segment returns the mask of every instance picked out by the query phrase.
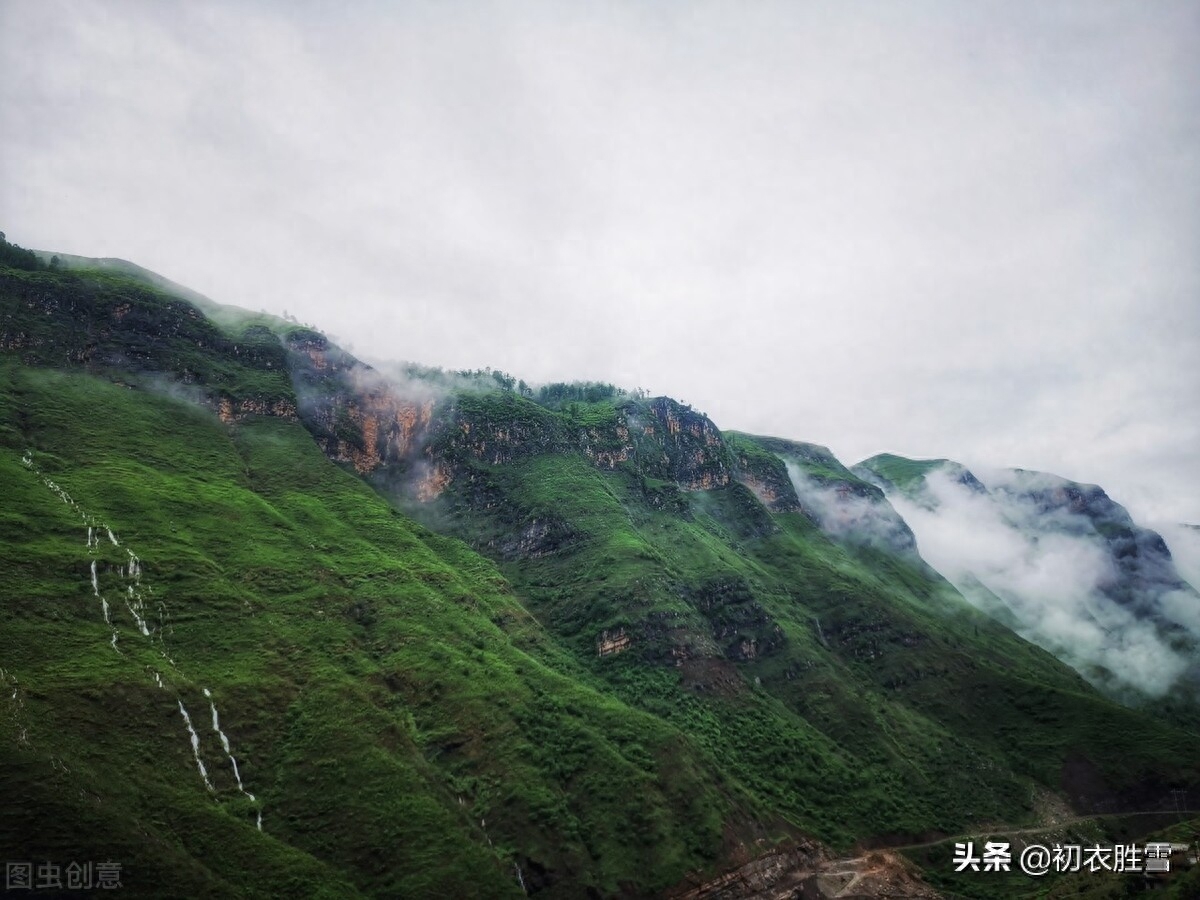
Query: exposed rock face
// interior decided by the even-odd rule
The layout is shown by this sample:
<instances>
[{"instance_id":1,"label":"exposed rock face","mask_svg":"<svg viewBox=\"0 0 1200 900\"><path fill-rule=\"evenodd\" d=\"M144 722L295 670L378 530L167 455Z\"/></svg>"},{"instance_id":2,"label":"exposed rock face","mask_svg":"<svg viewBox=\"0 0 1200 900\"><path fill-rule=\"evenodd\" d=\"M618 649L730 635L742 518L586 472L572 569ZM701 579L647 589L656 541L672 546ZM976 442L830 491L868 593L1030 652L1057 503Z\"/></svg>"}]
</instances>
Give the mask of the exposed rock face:
<instances>
[{"instance_id":1,"label":"exposed rock face","mask_svg":"<svg viewBox=\"0 0 1200 900\"><path fill-rule=\"evenodd\" d=\"M771 516L745 485L733 481L734 461L722 434L707 417L668 398L628 399L609 406L568 404L554 412L515 392L455 390L419 403L398 393L420 389L420 385L389 383L314 333L296 333L287 344L302 419L329 456L384 484L392 483L422 504L442 497L454 509L487 515L487 530L470 534L476 547L502 560L531 559L569 550L580 538L565 522L541 510L526 508L508 491L502 469L544 454L575 454L601 470L625 469L641 487L646 506L692 519L695 502L739 539L753 539L779 531ZM637 599L630 598L631 619L596 639L596 655L607 656L634 649L652 663L681 667L693 661L747 662L771 655L785 642L783 631L746 588L715 583L682 589L693 610L641 612ZM781 463L766 454L780 498L779 509L798 508ZM721 677L695 679L696 689L719 689L737 673L713 671ZM687 496L698 491L721 494L698 501Z\"/></svg>"},{"instance_id":2,"label":"exposed rock face","mask_svg":"<svg viewBox=\"0 0 1200 900\"><path fill-rule=\"evenodd\" d=\"M743 468L736 477L738 481L746 486L753 492L757 499L773 512L801 511L801 507L793 489L788 485L788 490L781 490L779 484L773 479L760 479Z\"/></svg>"},{"instance_id":3,"label":"exposed rock face","mask_svg":"<svg viewBox=\"0 0 1200 900\"><path fill-rule=\"evenodd\" d=\"M297 331L288 340L289 366L300 404L300 416L327 455L336 461L350 464L360 474L371 474L385 464L411 461L434 415L434 401L431 397L415 398L401 396L385 379L338 348L317 332ZM416 487L418 494L428 497L437 496L449 481L448 470L434 467Z\"/></svg>"},{"instance_id":4,"label":"exposed rock face","mask_svg":"<svg viewBox=\"0 0 1200 900\"><path fill-rule=\"evenodd\" d=\"M293 421L297 419L297 410L295 405L289 398L269 399L256 398L236 399L222 397L217 401L216 408L217 414L221 421L227 425L236 423L250 416L268 416L282 418Z\"/></svg>"},{"instance_id":5,"label":"exposed rock face","mask_svg":"<svg viewBox=\"0 0 1200 900\"><path fill-rule=\"evenodd\" d=\"M640 659L652 665L678 668L685 683L693 690L735 694L745 687L736 665L773 656L786 647L788 639L781 625L768 614L745 579L736 575L722 575L697 584L676 586L678 597L686 604L681 608L643 611L644 604L637 596L616 596L630 617L619 629L609 629L597 643L598 656L634 647ZM622 635L630 638L628 646L621 641Z\"/></svg>"},{"instance_id":6,"label":"exposed rock face","mask_svg":"<svg viewBox=\"0 0 1200 900\"><path fill-rule=\"evenodd\" d=\"M94 373L111 375L130 387L168 393L212 409L227 425L250 416L274 416L295 420L298 411L288 379L285 354L278 337L265 325L253 324L226 334L193 304L126 283L115 286L107 282L78 276L56 283L52 292L37 282L0 274L0 290L7 300L0 314L0 348L17 351L26 365L81 366Z\"/></svg>"},{"instance_id":7,"label":"exposed rock face","mask_svg":"<svg viewBox=\"0 0 1200 900\"><path fill-rule=\"evenodd\" d=\"M1168 591L1192 591L1177 572L1165 541L1157 532L1138 526L1125 508L1111 499L1099 486L1076 483L1051 474L1020 469L1003 470L989 478L990 488L960 463L946 460L932 461L925 474L900 489L868 460L855 469L872 475L890 490L898 491L922 508L937 512L941 502L937 493L930 489L929 478L941 478L961 487L982 503L990 503L1011 524L1031 533L1069 537L1102 548L1110 563L1109 572L1097 586L1103 594L1141 615L1154 615L1155 599Z\"/></svg>"},{"instance_id":8,"label":"exposed rock face","mask_svg":"<svg viewBox=\"0 0 1200 900\"><path fill-rule=\"evenodd\" d=\"M749 488L758 500L772 512L802 512L801 503L783 462L777 454L766 450L763 444L764 439L733 432L726 432L726 439L734 460L736 480Z\"/></svg>"},{"instance_id":9,"label":"exposed rock face","mask_svg":"<svg viewBox=\"0 0 1200 900\"><path fill-rule=\"evenodd\" d=\"M1124 507L1111 499L1099 486L1079 484L1050 474L1014 469L995 488L995 492L1033 507L1040 520L1065 533L1094 538L1103 542L1113 563L1113 573L1101 583L1100 589L1112 599L1146 616L1153 612L1151 598L1167 591L1184 591L1190 588L1177 573L1168 546L1157 532L1138 526Z\"/></svg>"},{"instance_id":10,"label":"exposed rock face","mask_svg":"<svg viewBox=\"0 0 1200 900\"><path fill-rule=\"evenodd\" d=\"M629 425L628 412L624 409L618 409L612 423L606 427L590 427L578 430L576 436L580 452L591 462L599 468L613 470L619 465L634 460L637 451Z\"/></svg>"},{"instance_id":11,"label":"exposed rock face","mask_svg":"<svg viewBox=\"0 0 1200 900\"><path fill-rule=\"evenodd\" d=\"M649 402L649 412L654 421L638 423L643 438L655 438L643 445L657 445L658 456L643 451L639 460L643 473L674 481L686 490L709 490L730 484L731 478L731 461L718 429L708 418L668 398L657 398Z\"/></svg>"},{"instance_id":12,"label":"exposed rock face","mask_svg":"<svg viewBox=\"0 0 1200 900\"><path fill-rule=\"evenodd\" d=\"M919 562L915 539L909 527L891 505L882 490L845 467L825 446L776 438L740 435L741 457L747 458L742 468L748 483L762 497L773 498L771 508L777 511L802 510L830 537L846 544L875 547ZM788 491L780 485L780 479L786 480ZM765 453L774 464L762 459Z\"/></svg>"},{"instance_id":13,"label":"exposed rock face","mask_svg":"<svg viewBox=\"0 0 1200 900\"><path fill-rule=\"evenodd\" d=\"M456 472L473 463L489 465L504 465L545 453L566 450L570 445L563 428L552 413L517 395L495 392L487 395L458 394L443 401L443 411L428 436L428 449L433 458L443 460Z\"/></svg>"},{"instance_id":14,"label":"exposed rock face","mask_svg":"<svg viewBox=\"0 0 1200 900\"><path fill-rule=\"evenodd\" d=\"M425 467L424 473L418 477L415 486L415 495L419 502L428 503L438 498L450 482L452 477L450 470L444 465L439 463Z\"/></svg>"},{"instance_id":15,"label":"exposed rock face","mask_svg":"<svg viewBox=\"0 0 1200 900\"><path fill-rule=\"evenodd\" d=\"M540 518L535 517L519 530L489 544L489 549L493 550L503 559L536 559L570 546L577 538L576 533L562 520L552 516L545 516Z\"/></svg>"},{"instance_id":16,"label":"exposed rock face","mask_svg":"<svg viewBox=\"0 0 1200 900\"><path fill-rule=\"evenodd\" d=\"M623 652L629 648L632 642L631 636L627 634L624 626L613 630L604 630L597 642L597 655L602 657Z\"/></svg>"},{"instance_id":17,"label":"exposed rock face","mask_svg":"<svg viewBox=\"0 0 1200 900\"><path fill-rule=\"evenodd\" d=\"M865 461L855 469L878 479L920 537L923 555L977 607L1069 664L1087 679L1125 697L1130 691L1158 698L1178 684L1193 697L1200 686L1199 635L1193 624L1200 597L1179 575L1161 535L1136 525L1126 510L1095 485L1080 484L1049 474L1016 469L989 472L986 485L962 465L944 460L912 460L886 455ZM975 534L988 536L988 541L970 540Z\"/></svg>"},{"instance_id":18,"label":"exposed rock face","mask_svg":"<svg viewBox=\"0 0 1200 900\"><path fill-rule=\"evenodd\" d=\"M789 848L769 852L735 869L696 887L678 889L667 894L673 900L833 900L837 898L910 898L914 900L933 900L942 896L917 876L912 865L896 854L885 851L872 852L860 857L832 858L826 850L813 842L803 842Z\"/></svg>"},{"instance_id":19,"label":"exposed rock face","mask_svg":"<svg viewBox=\"0 0 1200 900\"><path fill-rule=\"evenodd\" d=\"M769 655L784 645L786 641L782 628L765 611L744 579L736 576L722 576L713 578L702 584L686 588L683 592L684 598L702 614L709 624L714 644L723 649L724 655L731 660L746 661Z\"/></svg>"},{"instance_id":20,"label":"exposed rock face","mask_svg":"<svg viewBox=\"0 0 1200 900\"><path fill-rule=\"evenodd\" d=\"M25 309L6 313L4 322L0 324L0 344L7 349L30 351L25 363L60 363L64 356L75 361L109 362L133 369L162 368L145 364L162 361L170 339L181 336L200 349L218 348L223 338L195 307L181 301L166 301L145 291L138 297L114 296L98 287L81 281L70 291L47 292L35 283L0 274L3 294ZM164 342L156 348L151 340L156 337Z\"/></svg>"},{"instance_id":21,"label":"exposed rock face","mask_svg":"<svg viewBox=\"0 0 1200 900\"><path fill-rule=\"evenodd\" d=\"M298 329L287 340L288 362L299 403L299 415L329 457L368 475L387 468L417 478L410 490L422 502L434 499L476 466L501 466L546 453L579 453L596 467L609 470L628 465L646 477L671 482L686 491L711 490L731 484L731 461L720 432L708 418L668 398L625 401L612 408L610 417L581 419L573 407L557 414L512 391L437 390L433 385L399 387L333 345L320 333Z\"/></svg>"},{"instance_id":22,"label":"exposed rock face","mask_svg":"<svg viewBox=\"0 0 1200 900\"><path fill-rule=\"evenodd\" d=\"M881 490L858 479L821 481L810 478L804 494L811 507L818 525L830 536L848 543L874 547L907 557L915 562L919 561L915 538L909 526L890 504Z\"/></svg>"},{"instance_id":23,"label":"exposed rock face","mask_svg":"<svg viewBox=\"0 0 1200 900\"><path fill-rule=\"evenodd\" d=\"M814 842L805 842L790 848L768 852L726 873L696 887L667 894L674 900L741 900L745 898L770 897L791 898L804 880L829 861L828 851Z\"/></svg>"}]
</instances>

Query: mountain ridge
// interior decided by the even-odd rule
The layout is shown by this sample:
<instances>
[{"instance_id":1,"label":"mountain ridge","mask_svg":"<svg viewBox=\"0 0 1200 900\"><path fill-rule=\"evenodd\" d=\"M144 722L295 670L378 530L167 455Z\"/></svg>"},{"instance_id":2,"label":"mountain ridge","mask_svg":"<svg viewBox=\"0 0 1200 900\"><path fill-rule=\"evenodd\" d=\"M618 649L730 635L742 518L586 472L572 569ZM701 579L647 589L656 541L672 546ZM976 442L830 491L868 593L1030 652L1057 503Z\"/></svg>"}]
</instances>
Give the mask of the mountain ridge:
<instances>
[{"instance_id":1,"label":"mountain ridge","mask_svg":"<svg viewBox=\"0 0 1200 900\"><path fill-rule=\"evenodd\" d=\"M499 893L652 895L774 845L814 835L839 847L878 837L949 832L976 821L1026 821L1031 787L1061 792L1077 809L1161 803L1172 787L1199 785L1195 733L1109 701L1050 656L971 608L940 575L889 542L856 541L829 510L807 508L783 457L888 521L884 493L812 445L726 432L684 404L612 391L542 404L518 390L443 390L418 377L398 387L313 330L255 313L216 325L161 289L109 273L21 273L2 271L6 480L21 482L20 453L94 510L112 486L120 509L135 509L156 528L129 538L176 620L157 634L181 641L200 677L179 687L199 726L202 686L211 688L235 748L246 747L245 782L263 802L267 837L315 877L366 893L468 891L453 862ZM26 773L48 746L53 760L104 770L108 751L79 749L91 729L54 710L108 709L103 690L73 701L65 658L41 662L32 650L49 624L94 646L99 674L115 664L100 609L59 609L48 598L65 595L98 607L83 564L95 550L101 587L130 584L89 542L79 558L78 527L48 516L30 484L6 518L4 545L32 587L6 591L4 657L21 682L16 696L40 715L0 742ZM150 830L183 860L203 860L196 829L240 843L255 824L227 774L211 807L175 711L141 670L118 681L144 720L163 723L141 738L133 722L112 739L112 748L156 747L181 778L177 803L210 826L158 823ZM317 798L347 793L368 824L348 831L372 844L395 832L397 813L366 789L374 777L408 782L423 805L412 823L439 837L437 854L408 845L373 853L325 832L349 828L342 812ZM41 802L75 808L53 791L0 821L1 835L42 834L47 853L81 838L38 817ZM126 764L120 782L133 798L162 794L139 763ZM114 822L152 822L103 793ZM241 546L224 519L262 543L269 555ZM223 760L210 728L199 753ZM260 882L267 893L282 885L284 865ZM280 660L295 658L311 673L301 682ZM43 547L51 576L30 561L34 546ZM343 732L338 711L370 727ZM146 865L135 841L117 850ZM12 774L6 786L26 794L26 779ZM119 646L141 637L127 621Z\"/></svg>"},{"instance_id":2,"label":"mountain ridge","mask_svg":"<svg viewBox=\"0 0 1200 900\"><path fill-rule=\"evenodd\" d=\"M948 460L912 461L886 454L857 464L855 470L884 488L894 503L906 508L909 521L923 524L926 549L939 557L937 565L976 605L1018 625L1018 630L1065 658L1103 684L1115 676L1094 667L1103 663L1103 654L1075 654L1039 619L1062 608L1048 604L1043 583L1048 574L1070 563L1075 574L1059 573L1058 588L1094 626L1094 635L1122 628L1129 641L1142 639L1149 653L1181 654L1177 681L1194 694L1200 689L1194 609L1200 609L1200 595L1180 574L1161 534L1136 524L1126 509L1109 497L1099 485L1078 483L1055 475L1016 468L990 472L987 485L961 464ZM992 549L973 547L966 562L944 552L954 542L948 531L951 527L983 529L992 537ZM1153 681L1145 671L1119 677L1127 687ZM1148 688L1152 695L1164 694L1166 683ZM1023 577L1013 576L1023 566Z\"/></svg>"}]
</instances>

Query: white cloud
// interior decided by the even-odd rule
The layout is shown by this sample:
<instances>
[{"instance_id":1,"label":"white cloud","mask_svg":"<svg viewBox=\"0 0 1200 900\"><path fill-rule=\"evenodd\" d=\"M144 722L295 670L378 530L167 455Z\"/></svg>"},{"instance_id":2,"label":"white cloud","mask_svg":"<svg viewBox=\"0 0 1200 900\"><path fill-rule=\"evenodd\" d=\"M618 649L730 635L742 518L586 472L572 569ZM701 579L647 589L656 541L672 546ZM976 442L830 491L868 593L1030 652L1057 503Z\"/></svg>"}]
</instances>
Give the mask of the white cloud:
<instances>
[{"instance_id":1,"label":"white cloud","mask_svg":"<svg viewBox=\"0 0 1200 900\"><path fill-rule=\"evenodd\" d=\"M912 534L886 500L873 498L856 492L849 485L824 481L808 476L797 463L784 458L783 462L803 509L815 515L821 529L836 539L855 543L871 545L896 552L911 553L915 548Z\"/></svg>"},{"instance_id":2,"label":"white cloud","mask_svg":"<svg viewBox=\"0 0 1200 900\"><path fill-rule=\"evenodd\" d=\"M1200 519L1200 306L1200 148L1194 126L1200 107L1200 23L1190 2L819 4L360 4L346 11L314 4L10 1L0 6L0 227L22 245L129 258L224 302L289 312L344 336L365 354L456 367L495 366L536 381L594 377L672 394L705 409L721 426L822 442L850 461L881 450L1044 469L1103 485L1138 512L1175 520Z\"/></svg>"},{"instance_id":3,"label":"white cloud","mask_svg":"<svg viewBox=\"0 0 1200 900\"><path fill-rule=\"evenodd\" d=\"M1153 622L1136 616L1103 592L1118 576L1112 558L1087 517L1062 508L1047 510L1030 498L1028 491L1060 484L1060 479L1028 473L1021 476L998 472L982 477L989 489L987 493L970 490L940 468L925 476L926 497L920 502L895 492L888 498L915 533L920 555L975 602L985 605L973 589L974 578L1002 600L1017 619L1019 632L1094 679L1097 665L1112 673L1112 678L1099 677L1110 686L1131 685L1154 696L1165 694L1185 671L1200 664L1200 660L1175 651ZM1200 615L1193 615L1194 594L1174 592L1153 599L1154 609L1200 636Z\"/></svg>"},{"instance_id":4,"label":"white cloud","mask_svg":"<svg viewBox=\"0 0 1200 900\"><path fill-rule=\"evenodd\" d=\"M1182 577L1192 586L1200 590L1200 528L1192 527L1178 523L1163 523L1155 526L1157 530L1162 534L1172 554L1174 562Z\"/></svg>"}]
</instances>

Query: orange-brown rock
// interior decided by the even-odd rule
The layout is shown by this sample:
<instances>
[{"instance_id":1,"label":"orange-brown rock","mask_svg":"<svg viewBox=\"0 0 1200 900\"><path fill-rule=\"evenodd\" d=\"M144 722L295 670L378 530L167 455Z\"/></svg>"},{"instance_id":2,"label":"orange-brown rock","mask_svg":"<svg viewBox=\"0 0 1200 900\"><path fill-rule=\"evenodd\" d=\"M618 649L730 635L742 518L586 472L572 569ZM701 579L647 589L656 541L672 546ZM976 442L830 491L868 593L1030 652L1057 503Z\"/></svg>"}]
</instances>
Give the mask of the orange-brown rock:
<instances>
[{"instance_id":1,"label":"orange-brown rock","mask_svg":"<svg viewBox=\"0 0 1200 900\"><path fill-rule=\"evenodd\" d=\"M682 885L666 893L673 900L762 900L834 900L838 898L865 900L873 898L904 898L908 900L936 900L942 896L920 878L913 865L894 853L879 850L859 857L833 858L826 849L814 841L801 841L789 847L768 852L722 875L696 886Z\"/></svg>"},{"instance_id":2,"label":"orange-brown rock","mask_svg":"<svg viewBox=\"0 0 1200 900\"><path fill-rule=\"evenodd\" d=\"M226 396L217 400L216 411L219 418L225 425L233 424L250 416L269 416L293 421L297 419L297 411L294 403L287 399L266 400L261 398L244 398L236 401Z\"/></svg>"},{"instance_id":3,"label":"orange-brown rock","mask_svg":"<svg viewBox=\"0 0 1200 900\"><path fill-rule=\"evenodd\" d=\"M446 467L439 463L432 466L417 480L415 490L418 501L423 503L432 501L438 498L451 481L451 474Z\"/></svg>"},{"instance_id":4,"label":"orange-brown rock","mask_svg":"<svg viewBox=\"0 0 1200 900\"><path fill-rule=\"evenodd\" d=\"M628 649L632 641L631 636L626 633L625 629L621 627L611 632L607 630L603 631L597 642L597 654L601 657L622 652Z\"/></svg>"}]
</instances>

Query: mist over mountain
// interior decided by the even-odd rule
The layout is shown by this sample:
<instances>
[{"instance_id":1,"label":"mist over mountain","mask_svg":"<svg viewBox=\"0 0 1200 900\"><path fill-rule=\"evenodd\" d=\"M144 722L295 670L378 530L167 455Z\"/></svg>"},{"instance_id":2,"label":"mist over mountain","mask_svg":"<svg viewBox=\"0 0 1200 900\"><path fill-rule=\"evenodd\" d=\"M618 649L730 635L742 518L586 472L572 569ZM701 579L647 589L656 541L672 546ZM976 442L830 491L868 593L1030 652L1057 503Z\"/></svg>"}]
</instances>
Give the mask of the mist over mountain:
<instances>
[{"instance_id":1,"label":"mist over mountain","mask_svg":"<svg viewBox=\"0 0 1200 900\"><path fill-rule=\"evenodd\" d=\"M1188 0L970 4L923 0L912 7L765 0L752 11L728 3L583 5L552 0L509 7L370 3L331 10L320 4L211 2L157 6L120 0L7 0L0 9L0 216L21 245L133 260L220 301L320 325L363 359L407 358L454 369L499 368L540 384L584 379L649 389L700 406L724 428L818 441L848 463L884 451L1034 468L1101 484L1141 520L1200 522L1200 313L1197 297L1200 208L1186 187L1200 182L1195 131L1200 24Z\"/></svg>"},{"instance_id":2,"label":"mist over mountain","mask_svg":"<svg viewBox=\"0 0 1200 900\"><path fill-rule=\"evenodd\" d=\"M289 3L270 0L1 0L0 5L0 824L3 895L76 896L116 887L128 898L541 898L545 900L982 900L1200 896L1200 254L1200 16L1192 0L665 3ZM1024 851L1042 847L1053 870L1030 875Z\"/></svg>"},{"instance_id":3,"label":"mist over mountain","mask_svg":"<svg viewBox=\"0 0 1200 900\"><path fill-rule=\"evenodd\" d=\"M1184 523L1158 523L1156 527L1162 534L1170 549L1177 568L1186 581L1193 586L1200 584L1200 525Z\"/></svg>"},{"instance_id":4,"label":"mist over mountain","mask_svg":"<svg viewBox=\"0 0 1200 900\"><path fill-rule=\"evenodd\" d=\"M0 849L13 858L119 858L130 895L278 896L297 887L328 896L847 896L937 896L930 881L958 892L972 888L896 849L1010 828L1110 827L1151 829L1179 812L1179 792L1200 791L1194 590L1182 580L1161 537L1137 524L1099 488L1027 471L975 474L956 464L878 457L849 469L821 444L728 431L688 403L595 381L535 385L491 368L450 372L416 363L369 367L315 327L216 304L134 266L73 258L54 266L0 266L0 466L9 500L0 523L0 735Z\"/></svg>"},{"instance_id":5,"label":"mist over mountain","mask_svg":"<svg viewBox=\"0 0 1200 900\"><path fill-rule=\"evenodd\" d=\"M1094 485L1080 485L1047 473L998 469L986 475L986 484L963 466L950 461L914 461L886 455L862 462L854 470L883 487L890 501L913 529L922 555L977 606L1011 623L1020 633L1059 656L1091 680L1118 689L1123 685L1157 698L1176 688L1194 696L1200 686L1198 613L1200 596L1182 577L1162 536L1133 522L1127 511Z\"/></svg>"}]
</instances>

